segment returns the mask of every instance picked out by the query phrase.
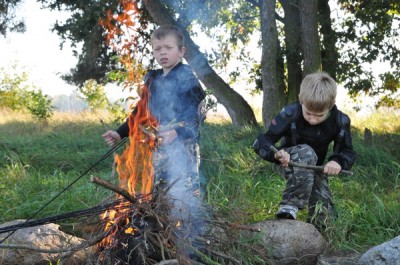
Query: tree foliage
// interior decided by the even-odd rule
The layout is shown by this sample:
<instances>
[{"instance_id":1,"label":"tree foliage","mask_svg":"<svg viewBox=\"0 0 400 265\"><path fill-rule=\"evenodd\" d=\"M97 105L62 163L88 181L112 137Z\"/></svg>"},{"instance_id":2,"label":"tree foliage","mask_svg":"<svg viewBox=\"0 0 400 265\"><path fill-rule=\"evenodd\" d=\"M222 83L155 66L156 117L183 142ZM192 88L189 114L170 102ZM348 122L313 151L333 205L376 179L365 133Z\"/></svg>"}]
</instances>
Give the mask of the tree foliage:
<instances>
[{"instance_id":1,"label":"tree foliage","mask_svg":"<svg viewBox=\"0 0 400 265\"><path fill-rule=\"evenodd\" d=\"M53 109L50 98L47 95L43 94L41 90L36 88L34 85L29 84L28 75L26 72L18 73L16 70L16 65L13 68L14 73L9 73L3 68L0 69L0 75L3 77L0 81L0 107L7 108L18 111L23 111L25 110L40 120L46 120L53 115Z\"/></svg>"},{"instance_id":2,"label":"tree foliage","mask_svg":"<svg viewBox=\"0 0 400 265\"><path fill-rule=\"evenodd\" d=\"M82 99L86 101L88 105L90 110L93 111L106 108L109 103L109 101L105 94L104 86L100 84L99 84L94 80L87 80L83 86L78 88L79 91L82 95Z\"/></svg>"},{"instance_id":3,"label":"tree foliage","mask_svg":"<svg viewBox=\"0 0 400 265\"><path fill-rule=\"evenodd\" d=\"M263 107L273 110L281 108L283 104L296 100L300 83L305 74L319 68L313 66L307 71L309 63L322 64L322 70L327 71L355 97L362 93L371 96L381 94L385 95L377 106L388 105L395 106L398 100L399 82L400 75L399 70L399 5L397 0L362 1L358 0L338 0L334 1L324 0L313 1L295 0L283 0L275 1L275 16L278 31L276 55L276 73L265 73L259 65L261 58L252 58L246 49L250 39L258 35L260 51L266 41L261 32L261 17L267 13L262 4L266 1L258 0L213 1L193 0L156 0L166 7L166 15L194 36L199 30L207 35L216 43L206 55L209 63L218 69L226 71L228 64L230 81L234 81L247 72L252 79L253 88L265 86L265 79L262 83L260 75L275 74L277 80L276 84L277 88L268 93L283 93L287 99L270 102ZM131 58L139 65L149 53L148 42L149 31L154 27L154 17L149 16L145 6L146 1L121 1L101 0L97 1L69 0L38 0L45 6L51 8L66 9L74 14L64 25L56 24L55 29L64 39L70 39L74 44L83 43L82 50L76 50L76 54L79 58L79 63L66 78L73 83L81 85L90 78L100 81L104 81L103 77L112 70L121 67L120 61L113 61L114 52L107 49L107 44L104 40L105 34L97 22L111 10L112 16L120 15L124 3L134 4L137 11L135 20L140 38L133 37L135 45L131 45L132 49L137 49L136 56ZM375 77L372 69L366 66L377 61L389 62L392 70ZM316 38L319 43L307 50L305 42ZM304 23L308 23L307 28L319 29L311 33L306 33ZM312 10L302 5L313 3ZM115 26L119 23L116 18L111 24ZM240 62L232 66L232 61ZM269 94L263 98L276 96ZM307 18L314 19L307 22ZM146 65L152 64L147 61Z\"/></svg>"},{"instance_id":4,"label":"tree foliage","mask_svg":"<svg viewBox=\"0 0 400 265\"><path fill-rule=\"evenodd\" d=\"M7 32L9 31L24 32L25 30L25 24L23 20L17 20L15 13L16 10L18 6L22 1L20 0L0 0L0 35L7 36Z\"/></svg>"},{"instance_id":5,"label":"tree foliage","mask_svg":"<svg viewBox=\"0 0 400 265\"><path fill-rule=\"evenodd\" d=\"M339 5L344 11L344 18L338 25L336 32L338 39L339 51L341 51L341 57L338 63L338 80L344 83L345 87L350 91L351 95L356 96L362 93L370 96L383 95L377 106L398 106L400 101L398 92L400 88L400 33L399 29L400 25L400 3L396 0L382 0L372 1L350 0L338 0ZM365 65L375 62L385 62L390 64L391 69L382 73L376 78L373 74L374 70L380 69L369 68Z\"/></svg>"}]
</instances>

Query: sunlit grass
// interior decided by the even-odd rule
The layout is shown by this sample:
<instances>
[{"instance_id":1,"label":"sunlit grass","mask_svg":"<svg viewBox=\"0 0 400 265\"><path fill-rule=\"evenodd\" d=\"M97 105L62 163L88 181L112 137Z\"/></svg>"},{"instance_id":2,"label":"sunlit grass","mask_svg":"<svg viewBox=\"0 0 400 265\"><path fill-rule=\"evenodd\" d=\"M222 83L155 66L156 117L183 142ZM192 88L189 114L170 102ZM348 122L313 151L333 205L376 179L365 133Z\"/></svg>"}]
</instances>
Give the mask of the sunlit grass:
<instances>
[{"instance_id":1,"label":"sunlit grass","mask_svg":"<svg viewBox=\"0 0 400 265\"><path fill-rule=\"evenodd\" d=\"M350 112L349 114L352 119L352 125L362 131L366 128L370 129L374 133L379 133L384 134L391 133L395 133L400 134L400 124L399 120L400 114L400 110L396 110L384 108L381 108L373 112L368 115L363 115L363 113Z\"/></svg>"},{"instance_id":2,"label":"sunlit grass","mask_svg":"<svg viewBox=\"0 0 400 265\"><path fill-rule=\"evenodd\" d=\"M117 127L106 114L81 113L77 114L68 114L58 113L46 124L41 124L24 114L3 111L0 114L0 207L0 222L29 217L58 193L109 150L100 136L106 129ZM400 172L398 143L400 137L397 116L384 112L382 117L374 113L370 118L364 117L360 121L356 116L352 117L354 147L358 155L358 160L353 168L354 176L339 176L329 179L339 218L323 233L332 248L359 251L393 238L400 233ZM270 164L260 159L252 150L252 144L260 129L236 128L225 121L214 120L203 124L201 140L201 167L205 182L206 200L212 207L217 215L233 222L247 224L274 218L285 184L284 180L271 170ZM90 183L89 174L97 175L110 180L112 161L111 157L103 162L42 212L40 217L86 208L97 204L109 195L105 190ZM365 126L373 130L373 145L364 145L363 134ZM306 221L306 211L300 211L299 220ZM105 121L106 126L99 121ZM381 126L378 121L384 121Z\"/></svg>"}]
</instances>

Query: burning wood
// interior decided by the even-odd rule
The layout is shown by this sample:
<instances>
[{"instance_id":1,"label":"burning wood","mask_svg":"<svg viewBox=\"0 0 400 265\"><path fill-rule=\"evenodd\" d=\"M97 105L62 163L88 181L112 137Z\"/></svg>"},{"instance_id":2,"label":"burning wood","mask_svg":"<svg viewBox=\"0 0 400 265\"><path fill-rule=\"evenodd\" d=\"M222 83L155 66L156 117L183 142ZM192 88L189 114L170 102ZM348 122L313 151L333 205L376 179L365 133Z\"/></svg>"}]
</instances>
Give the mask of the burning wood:
<instances>
[{"instance_id":1,"label":"burning wood","mask_svg":"<svg viewBox=\"0 0 400 265\"><path fill-rule=\"evenodd\" d=\"M132 203L136 203L137 201L134 197L130 195L127 191L116 186L111 183L100 178L95 176L91 176L91 181L94 183L104 187L115 192L119 194Z\"/></svg>"}]
</instances>

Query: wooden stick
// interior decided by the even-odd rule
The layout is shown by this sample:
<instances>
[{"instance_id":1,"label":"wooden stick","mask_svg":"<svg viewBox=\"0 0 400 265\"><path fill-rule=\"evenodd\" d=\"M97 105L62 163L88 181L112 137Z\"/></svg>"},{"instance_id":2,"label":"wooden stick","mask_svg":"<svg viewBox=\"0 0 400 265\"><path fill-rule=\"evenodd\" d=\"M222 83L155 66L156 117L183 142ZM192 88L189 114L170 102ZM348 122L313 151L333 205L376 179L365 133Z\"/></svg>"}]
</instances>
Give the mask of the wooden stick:
<instances>
[{"instance_id":1,"label":"wooden stick","mask_svg":"<svg viewBox=\"0 0 400 265\"><path fill-rule=\"evenodd\" d=\"M210 245L211 241L211 240L198 236L194 236L196 237L194 239L201 242L206 244L209 245Z\"/></svg>"},{"instance_id":2,"label":"wooden stick","mask_svg":"<svg viewBox=\"0 0 400 265\"><path fill-rule=\"evenodd\" d=\"M237 264L241 264L242 263L233 257L226 255L228 254L221 253L211 249L207 249L207 251L209 251L212 255L221 257L222 258L230 260L235 263Z\"/></svg>"},{"instance_id":3,"label":"wooden stick","mask_svg":"<svg viewBox=\"0 0 400 265\"><path fill-rule=\"evenodd\" d=\"M291 165L297 167L308 169L311 169L319 171L323 171L324 167L323 166L319 166L307 165L290 161L289 160L289 165ZM353 175L353 172L351 171L346 170L342 170L339 172L348 175ZM277 148L276 148L272 145L271 144L270 148L276 155L279 152Z\"/></svg>"},{"instance_id":4,"label":"wooden stick","mask_svg":"<svg viewBox=\"0 0 400 265\"><path fill-rule=\"evenodd\" d=\"M130 202L134 204L135 203L137 203L137 199L132 196L125 190L116 186L113 184L107 181L95 176L91 176L91 180L92 182L110 190L115 192L119 194L129 201Z\"/></svg>"}]
</instances>

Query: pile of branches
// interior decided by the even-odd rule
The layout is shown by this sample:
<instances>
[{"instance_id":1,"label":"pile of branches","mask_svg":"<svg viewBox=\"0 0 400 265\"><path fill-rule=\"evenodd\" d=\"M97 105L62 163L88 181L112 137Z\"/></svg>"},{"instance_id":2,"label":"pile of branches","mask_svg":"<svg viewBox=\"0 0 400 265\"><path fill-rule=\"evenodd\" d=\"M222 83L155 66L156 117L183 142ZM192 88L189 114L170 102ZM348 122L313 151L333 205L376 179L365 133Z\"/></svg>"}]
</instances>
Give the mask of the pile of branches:
<instances>
[{"instance_id":1,"label":"pile of branches","mask_svg":"<svg viewBox=\"0 0 400 265\"><path fill-rule=\"evenodd\" d=\"M132 198L128 193L101 181L97 178L92 178L92 181L114 191L123 196L131 203L130 208L122 218L111 227L108 234L112 234L113 242L106 247L99 249L100 253L98 262L101 261L105 264L181 264L243 264L242 254L246 253L258 262L267 260L263 246L257 242L257 238L252 232L259 232L259 228L227 222L213 214L205 215L210 217L204 221L207 225L207 231L200 236L190 237L191 229L183 224L177 228L177 221L170 216L171 202L168 197L168 191L175 183L171 183L166 189L156 188L151 197ZM210 208L204 207L203 211L211 212ZM244 230L247 239L242 239Z\"/></svg>"},{"instance_id":2,"label":"pile of branches","mask_svg":"<svg viewBox=\"0 0 400 265\"><path fill-rule=\"evenodd\" d=\"M189 237L190 231L183 225L177 228L176 221L170 218L170 210L172 206L168 197L168 191L174 183L164 189L157 189L150 195L141 195L134 198L126 191L108 182L97 177L92 177L92 182L118 193L122 198L88 209L26 222L21 224L0 228L0 234L18 229L40 225L52 222L58 222L68 219L95 216L97 223L96 228L83 244L64 249L50 250L43 250L32 248L28 246L9 246L9 248L29 249L34 251L52 253L67 253L63 256L69 256L76 252L96 245L95 252L91 251L90 256L87 260L87 264L116 264L120 265L165 264L243 264L242 255L246 254L250 257L266 261L268 257L264 256L261 245L251 239L253 234L260 231L250 226L227 222L220 218L215 217L204 220L207 224L207 232L203 235L193 238ZM97 218L107 210L113 210L121 213L117 219ZM241 240L244 230L251 240ZM104 229L111 221L112 225L108 225L108 229ZM105 240L109 241L105 245Z\"/></svg>"},{"instance_id":3,"label":"pile of branches","mask_svg":"<svg viewBox=\"0 0 400 265\"><path fill-rule=\"evenodd\" d=\"M158 189L150 195L142 195L137 197L133 197L123 190L98 178L92 178L93 182L116 192L125 198L127 203L129 203L129 207L118 214L118 219L103 219L103 225L112 224L108 229L106 238L109 240L105 243L101 242L99 249L99 263L110 264L156 264L161 261L166 260L175 260L180 264L194 264L190 257L183 254L179 246L183 244L188 244L184 227L176 227L176 222L169 217L170 210L172 206L168 199L166 194L173 184L165 189Z\"/></svg>"}]
</instances>

